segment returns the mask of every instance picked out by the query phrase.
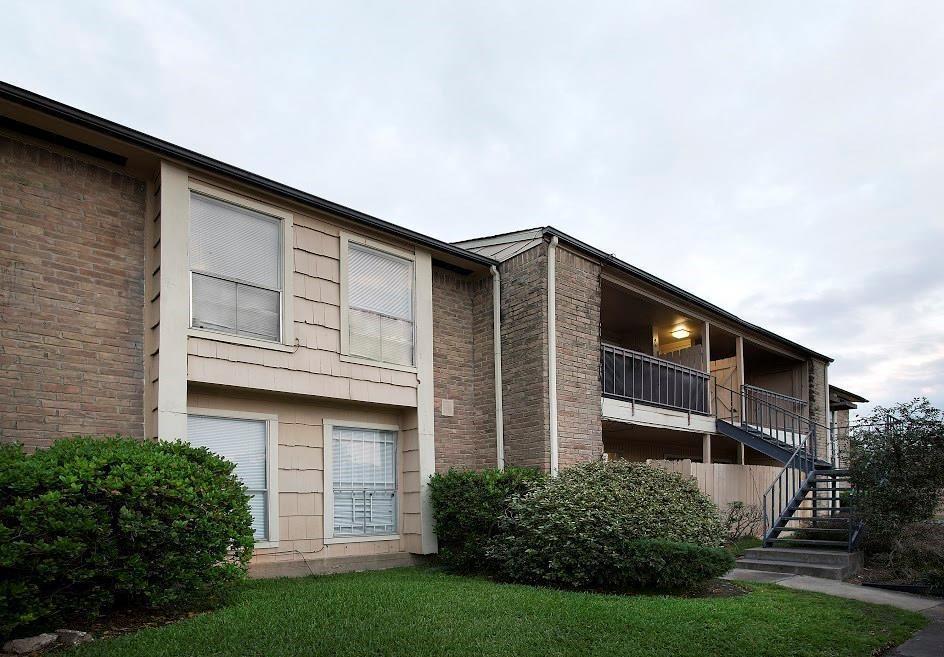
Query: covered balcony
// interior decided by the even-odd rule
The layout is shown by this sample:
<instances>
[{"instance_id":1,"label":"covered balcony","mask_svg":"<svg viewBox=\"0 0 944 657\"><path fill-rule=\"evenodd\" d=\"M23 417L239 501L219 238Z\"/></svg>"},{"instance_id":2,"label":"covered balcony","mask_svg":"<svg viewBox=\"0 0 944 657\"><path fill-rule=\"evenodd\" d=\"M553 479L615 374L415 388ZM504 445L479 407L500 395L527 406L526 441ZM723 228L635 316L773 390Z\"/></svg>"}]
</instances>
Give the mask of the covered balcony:
<instances>
[{"instance_id":1,"label":"covered balcony","mask_svg":"<svg viewBox=\"0 0 944 657\"><path fill-rule=\"evenodd\" d=\"M679 411L707 415L711 414L709 393L711 376L706 372L682 365L672 361L603 342L601 350L603 372L602 381L602 393L604 397L642 403Z\"/></svg>"},{"instance_id":2,"label":"covered balcony","mask_svg":"<svg viewBox=\"0 0 944 657\"><path fill-rule=\"evenodd\" d=\"M805 390L808 375L805 361L773 345L751 340L722 327L691 316L657 296L604 280L602 287L600 373L605 451L627 458L701 458L708 462L713 451L716 461L765 464L777 459L780 454L757 453L718 433L716 419L732 421L790 445L802 439L802 418L808 414Z\"/></svg>"},{"instance_id":3,"label":"covered balcony","mask_svg":"<svg viewBox=\"0 0 944 657\"><path fill-rule=\"evenodd\" d=\"M704 432L714 432L706 324L653 297L604 280L602 285L600 366L602 402L604 419L629 422L640 425Z\"/></svg>"}]
</instances>

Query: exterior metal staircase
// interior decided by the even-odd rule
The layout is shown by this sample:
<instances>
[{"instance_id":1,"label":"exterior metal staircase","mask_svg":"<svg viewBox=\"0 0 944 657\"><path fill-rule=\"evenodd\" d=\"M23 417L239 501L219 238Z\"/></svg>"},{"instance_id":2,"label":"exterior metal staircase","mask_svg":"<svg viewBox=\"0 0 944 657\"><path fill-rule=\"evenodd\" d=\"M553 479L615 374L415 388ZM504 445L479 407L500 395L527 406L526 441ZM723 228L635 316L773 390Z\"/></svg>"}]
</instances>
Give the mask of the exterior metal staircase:
<instances>
[{"instance_id":1,"label":"exterior metal staircase","mask_svg":"<svg viewBox=\"0 0 944 657\"><path fill-rule=\"evenodd\" d=\"M740 567L790 573L801 573L841 579L854 573L861 566L861 559L838 557L836 552L853 554L861 534L862 524L851 505L849 473L817 454L817 434L828 435L829 429L792 409L784 408L781 400L764 398L748 385L739 392L715 385L716 410L723 407L718 395L728 393L728 417L717 417L718 431L784 464L783 469L763 494L763 548L754 549L738 562Z\"/></svg>"}]
</instances>

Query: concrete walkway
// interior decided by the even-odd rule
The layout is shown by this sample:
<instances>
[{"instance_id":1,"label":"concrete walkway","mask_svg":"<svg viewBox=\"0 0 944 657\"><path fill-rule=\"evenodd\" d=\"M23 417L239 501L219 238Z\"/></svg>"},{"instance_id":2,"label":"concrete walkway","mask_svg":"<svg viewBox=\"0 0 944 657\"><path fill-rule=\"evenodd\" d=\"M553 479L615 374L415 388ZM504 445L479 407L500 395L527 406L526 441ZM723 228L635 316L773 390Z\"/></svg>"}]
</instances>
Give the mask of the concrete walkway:
<instances>
[{"instance_id":1,"label":"concrete walkway","mask_svg":"<svg viewBox=\"0 0 944 657\"><path fill-rule=\"evenodd\" d=\"M926 627L918 632L909 640L887 654L891 657L941 657L944 653L944 600L880 589L860 586L840 581L797 575L741 569L735 569L725 575L723 579L772 583L792 589L816 592L876 604L883 604L910 611L922 613L931 621Z\"/></svg>"}]
</instances>

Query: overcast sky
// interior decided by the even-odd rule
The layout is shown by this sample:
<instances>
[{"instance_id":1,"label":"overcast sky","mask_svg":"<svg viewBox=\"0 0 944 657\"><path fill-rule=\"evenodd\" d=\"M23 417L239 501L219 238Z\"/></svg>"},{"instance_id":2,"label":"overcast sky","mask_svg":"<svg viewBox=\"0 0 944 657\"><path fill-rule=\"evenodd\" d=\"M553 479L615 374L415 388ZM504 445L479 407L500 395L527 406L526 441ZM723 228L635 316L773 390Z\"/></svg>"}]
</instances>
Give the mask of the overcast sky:
<instances>
[{"instance_id":1,"label":"overcast sky","mask_svg":"<svg viewBox=\"0 0 944 657\"><path fill-rule=\"evenodd\" d=\"M937 2L731 2L493 3L257 3L31 2L1 1L0 78L153 135L444 240L451 241L538 225L553 225L772 330L835 358L829 381L884 404L924 394L944 406L944 4Z\"/></svg>"}]
</instances>

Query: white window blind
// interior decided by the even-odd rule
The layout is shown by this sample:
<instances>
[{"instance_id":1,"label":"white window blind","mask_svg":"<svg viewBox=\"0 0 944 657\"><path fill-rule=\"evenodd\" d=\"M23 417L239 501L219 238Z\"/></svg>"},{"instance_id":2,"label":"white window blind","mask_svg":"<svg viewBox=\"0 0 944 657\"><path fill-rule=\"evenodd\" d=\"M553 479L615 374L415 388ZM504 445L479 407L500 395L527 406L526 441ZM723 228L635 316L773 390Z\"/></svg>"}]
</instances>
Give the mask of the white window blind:
<instances>
[{"instance_id":1,"label":"white window blind","mask_svg":"<svg viewBox=\"0 0 944 657\"><path fill-rule=\"evenodd\" d=\"M335 427L333 431L332 444L333 464L332 468L333 488L334 534L338 536L382 535L395 533L397 529L396 432L388 431Z\"/></svg>"},{"instance_id":2,"label":"white window blind","mask_svg":"<svg viewBox=\"0 0 944 657\"><path fill-rule=\"evenodd\" d=\"M265 540L267 536L268 483L267 478L267 430L265 421L193 415L189 415L187 421L188 442L192 445L205 447L210 451L236 464L236 474L245 485L251 496L250 505L253 521L253 529L256 540Z\"/></svg>"},{"instance_id":3,"label":"white window blind","mask_svg":"<svg viewBox=\"0 0 944 657\"><path fill-rule=\"evenodd\" d=\"M191 274L191 306L192 326L277 341L281 339L281 292L282 288L281 233L280 220L192 192L190 202L191 213L189 258Z\"/></svg>"},{"instance_id":4,"label":"white window blind","mask_svg":"<svg viewBox=\"0 0 944 657\"><path fill-rule=\"evenodd\" d=\"M374 360L403 365L413 365L414 326L413 321L413 262L360 245L350 244L348 256L348 342L350 354Z\"/></svg>"}]
</instances>

